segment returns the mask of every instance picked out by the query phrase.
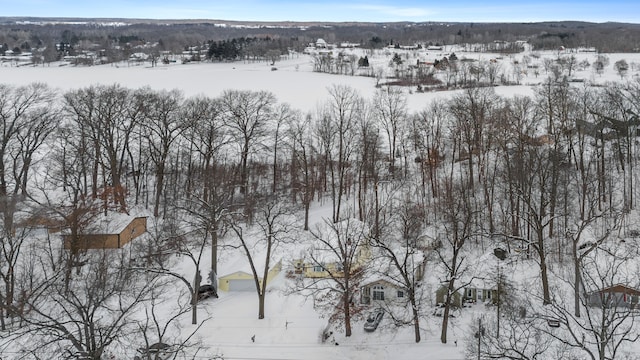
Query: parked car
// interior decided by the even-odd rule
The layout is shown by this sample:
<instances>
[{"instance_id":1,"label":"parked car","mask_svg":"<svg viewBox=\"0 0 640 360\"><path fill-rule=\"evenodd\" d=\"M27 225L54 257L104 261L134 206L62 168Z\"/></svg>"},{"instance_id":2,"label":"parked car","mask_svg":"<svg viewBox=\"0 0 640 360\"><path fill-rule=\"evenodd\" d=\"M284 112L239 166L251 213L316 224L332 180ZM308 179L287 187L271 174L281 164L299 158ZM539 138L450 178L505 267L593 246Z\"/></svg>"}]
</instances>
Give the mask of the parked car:
<instances>
[{"instance_id":1,"label":"parked car","mask_svg":"<svg viewBox=\"0 0 640 360\"><path fill-rule=\"evenodd\" d=\"M198 290L198 301L206 299L210 297L214 297L217 298L218 296L213 286L209 284L204 284L206 285L201 285Z\"/></svg>"},{"instance_id":2,"label":"parked car","mask_svg":"<svg viewBox=\"0 0 640 360\"><path fill-rule=\"evenodd\" d=\"M380 308L378 308L369 314L369 315L364 325L364 330L368 332L372 332L376 330L382 319L384 314L384 309Z\"/></svg>"},{"instance_id":3,"label":"parked car","mask_svg":"<svg viewBox=\"0 0 640 360\"><path fill-rule=\"evenodd\" d=\"M446 304L440 303L436 305L432 314L434 316L441 317L444 315L445 305ZM452 307L451 307L449 311L449 317L456 317L456 313L460 314L459 313L459 309Z\"/></svg>"},{"instance_id":4,"label":"parked car","mask_svg":"<svg viewBox=\"0 0 640 360\"><path fill-rule=\"evenodd\" d=\"M556 328L560 327L560 321L558 319L552 318L554 319L548 319L547 322L550 327Z\"/></svg>"},{"instance_id":5,"label":"parked car","mask_svg":"<svg viewBox=\"0 0 640 360\"><path fill-rule=\"evenodd\" d=\"M160 342L159 343L155 343L147 347L142 347L137 349L138 353L139 353L146 359L156 359L161 360L168 359L175 356L176 348L172 345ZM139 359L143 359L139 356L135 356L133 360Z\"/></svg>"}]
</instances>

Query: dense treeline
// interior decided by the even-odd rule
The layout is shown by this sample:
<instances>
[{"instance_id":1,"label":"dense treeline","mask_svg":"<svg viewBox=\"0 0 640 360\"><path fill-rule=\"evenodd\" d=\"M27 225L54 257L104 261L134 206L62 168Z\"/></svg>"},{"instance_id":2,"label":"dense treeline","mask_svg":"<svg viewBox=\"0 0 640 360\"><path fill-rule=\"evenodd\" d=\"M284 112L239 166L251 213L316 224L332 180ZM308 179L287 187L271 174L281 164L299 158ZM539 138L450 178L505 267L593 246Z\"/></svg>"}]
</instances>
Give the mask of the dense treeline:
<instances>
[{"instance_id":1,"label":"dense treeline","mask_svg":"<svg viewBox=\"0 0 640 360\"><path fill-rule=\"evenodd\" d=\"M268 38L284 42L278 49L283 53L286 48L299 51L320 37L331 43L354 42L365 48L379 48L389 45L413 45L417 43L429 45L474 44L484 44L489 51L495 42L514 42L518 40L528 41L537 50L551 50L561 48L593 47L600 52L631 52L640 50L640 26L636 24L568 22L520 23L390 23L382 24L358 23L299 23L269 23L247 24L226 21L194 22L185 21L169 23L164 22L121 20L88 22L75 24L68 22L57 24L53 21L40 23L35 18L21 23L7 17L4 22L0 22L0 55L9 50L20 52L32 52L46 48L56 50L56 44L67 44L78 53L83 50L95 51L102 50L115 61L137 51L169 51L177 54L186 49L207 44L250 38ZM153 49L139 47L146 44L154 44ZM51 58L54 54L43 54L46 59ZM123 26L116 23L128 24Z\"/></svg>"},{"instance_id":2,"label":"dense treeline","mask_svg":"<svg viewBox=\"0 0 640 360\"><path fill-rule=\"evenodd\" d=\"M281 39L275 40L269 37L261 38L246 38L234 38L229 40L215 41L210 41L208 45L207 56L208 59L219 61L235 61L244 59L257 60L270 60L275 61L280 59L280 55L284 55L288 54L289 50L295 48L295 42L290 40L286 41Z\"/></svg>"},{"instance_id":3,"label":"dense treeline","mask_svg":"<svg viewBox=\"0 0 640 360\"><path fill-rule=\"evenodd\" d=\"M0 192L4 218L2 248L5 260L1 265L3 329L7 315L21 323L20 331L44 336L39 347L70 347L92 359L100 359L108 347L125 342L119 332L132 326L126 317L155 296L150 283L162 282L162 275L171 274L165 264L170 253L187 254L198 268L204 244L214 244L212 271L215 275L218 238L231 230L244 240L241 224L280 219L282 213L265 212L276 204L287 204L287 214L299 214L298 228L309 230L309 210L315 201L331 204L331 223L354 217L372 228L368 242L392 252L397 246L414 249L427 228L438 231L437 259L447 270L442 280L446 298L441 340L447 342L448 310L466 264L466 252L488 246L497 239L509 251L522 251L537 264L539 274L536 293L543 304L555 303L548 266L569 261L575 268L575 313L579 316L581 300L592 279L581 278L584 258L578 250L587 228L599 242L590 244L592 251L615 230L628 230L623 220L637 205L637 141L640 106L640 85L637 81L594 88L574 86L549 79L535 89L535 97L499 97L491 87L470 87L448 99L433 102L417 113L408 112L404 92L395 88L380 88L372 99L363 99L355 89L345 86L331 86L326 102L314 113L304 114L277 100L272 92L228 90L218 97L185 97L180 92L98 85L57 94L41 83L23 87L3 86L0 95L0 120L4 129L0 142ZM72 243L70 251L59 251L59 243L33 244L41 253L20 251L33 235L22 230L26 221L51 224L64 229L74 238L99 215L108 211L127 212L134 207L149 209L158 221L153 231L154 245L133 254L88 254ZM119 315L101 335L83 335L105 318L84 317L77 330L66 328L69 307L107 310L110 296L119 296L125 303L116 311ZM421 312L416 280L405 275L404 288L411 290L416 341L420 341L418 320ZM173 274L184 282L195 299L201 278L189 279ZM148 259L142 275L129 263L136 258ZM49 287L62 296L51 304ZM83 292L93 293L90 303L83 303ZM130 265L104 267L115 262ZM190 252L199 246L200 256ZM196 302L192 301L195 324Z\"/></svg>"}]
</instances>

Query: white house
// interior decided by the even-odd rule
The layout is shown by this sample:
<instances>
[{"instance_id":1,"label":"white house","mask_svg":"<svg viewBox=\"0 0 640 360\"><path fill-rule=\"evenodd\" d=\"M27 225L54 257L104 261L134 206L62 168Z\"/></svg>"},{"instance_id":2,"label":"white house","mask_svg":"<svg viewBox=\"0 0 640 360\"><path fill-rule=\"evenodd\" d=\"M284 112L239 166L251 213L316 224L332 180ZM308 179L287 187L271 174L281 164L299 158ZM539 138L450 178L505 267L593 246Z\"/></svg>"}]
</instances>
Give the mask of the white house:
<instances>
[{"instance_id":1,"label":"white house","mask_svg":"<svg viewBox=\"0 0 640 360\"><path fill-rule=\"evenodd\" d=\"M387 303L391 302L404 301L407 295L405 290L398 286L390 282L383 279L380 279L363 284L360 289L360 299L361 303L366 305L380 303Z\"/></svg>"},{"instance_id":2,"label":"white house","mask_svg":"<svg viewBox=\"0 0 640 360\"><path fill-rule=\"evenodd\" d=\"M327 43L324 39L320 38L316 41L315 45L316 49L324 49L328 48L328 44Z\"/></svg>"}]
</instances>

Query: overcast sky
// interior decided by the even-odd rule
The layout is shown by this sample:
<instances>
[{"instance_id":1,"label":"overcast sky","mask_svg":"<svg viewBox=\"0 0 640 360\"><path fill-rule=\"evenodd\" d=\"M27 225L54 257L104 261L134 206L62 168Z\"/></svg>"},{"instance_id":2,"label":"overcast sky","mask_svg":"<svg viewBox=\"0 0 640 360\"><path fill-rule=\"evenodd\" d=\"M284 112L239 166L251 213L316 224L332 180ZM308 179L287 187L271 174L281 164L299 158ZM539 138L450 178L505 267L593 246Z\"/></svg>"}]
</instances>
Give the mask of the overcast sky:
<instances>
[{"instance_id":1,"label":"overcast sky","mask_svg":"<svg viewBox=\"0 0 640 360\"><path fill-rule=\"evenodd\" d=\"M488 1L468 0L369 0L365 1L357 0L273 0L269 1L249 0L74 0L59 1L38 0L0 0L0 16L69 17L171 19L212 19L254 21L337 21L385 22L404 21L422 22L429 21L473 22L528 22L570 20L601 22L610 21L640 23L640 0L590 0L586 1L570 0L559 1L499 0Z\"/></svg>"}]
</instances>

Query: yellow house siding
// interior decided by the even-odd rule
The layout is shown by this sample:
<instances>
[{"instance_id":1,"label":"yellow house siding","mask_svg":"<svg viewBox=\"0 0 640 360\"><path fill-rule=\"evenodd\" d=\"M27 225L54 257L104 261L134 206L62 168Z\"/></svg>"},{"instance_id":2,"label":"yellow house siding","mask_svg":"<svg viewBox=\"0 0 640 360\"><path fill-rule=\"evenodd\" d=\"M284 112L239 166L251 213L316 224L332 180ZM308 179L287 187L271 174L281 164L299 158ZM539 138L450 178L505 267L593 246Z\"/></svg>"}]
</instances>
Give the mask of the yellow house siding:
<instances>
[{"instance_id":1,"label":"yellow house siding","mask_svg":"<svg viewBox=\"0 0 640 360\"><path fill-rule=\"evenodd\" d=\"M339 271L338 266L339 268L339 263L332 263L323 265L317 264L318 265L309 264L305 264L304 269L304 276L308 278L330 278L332 274L335 277L344 277L344 271ZM320 266L324 270L318 271Z\"/></svg>"},{"instance_id":2,"label":"yellow house siding","mask_svg":"<svg viewBox=\"0 0 640 360\"><path fill-rule=\"evenodd\" d=\"M281 272L282 268L282 261L280 261L270 269L267 275L267 285Z\"/></svg>"},{"instance_id":3,"label":"yellow house siding","mask_svg":"<svg viewBox=\"0 0 640 360\"><path fill-rule=\"evenodd\" d=\"M294 260L294 267L295 273L300 274L307 278L323 278L338 277L344 277L344 271L342 268L341 263L335 262L321 264L304 262L304 259ZM351 267L352 272L364 267L366 267L372 258L371 248L367 244L363 244L358 247L355 260ZM323 270L317 269L322 266Z\"/></svg>"}]
</instances>

